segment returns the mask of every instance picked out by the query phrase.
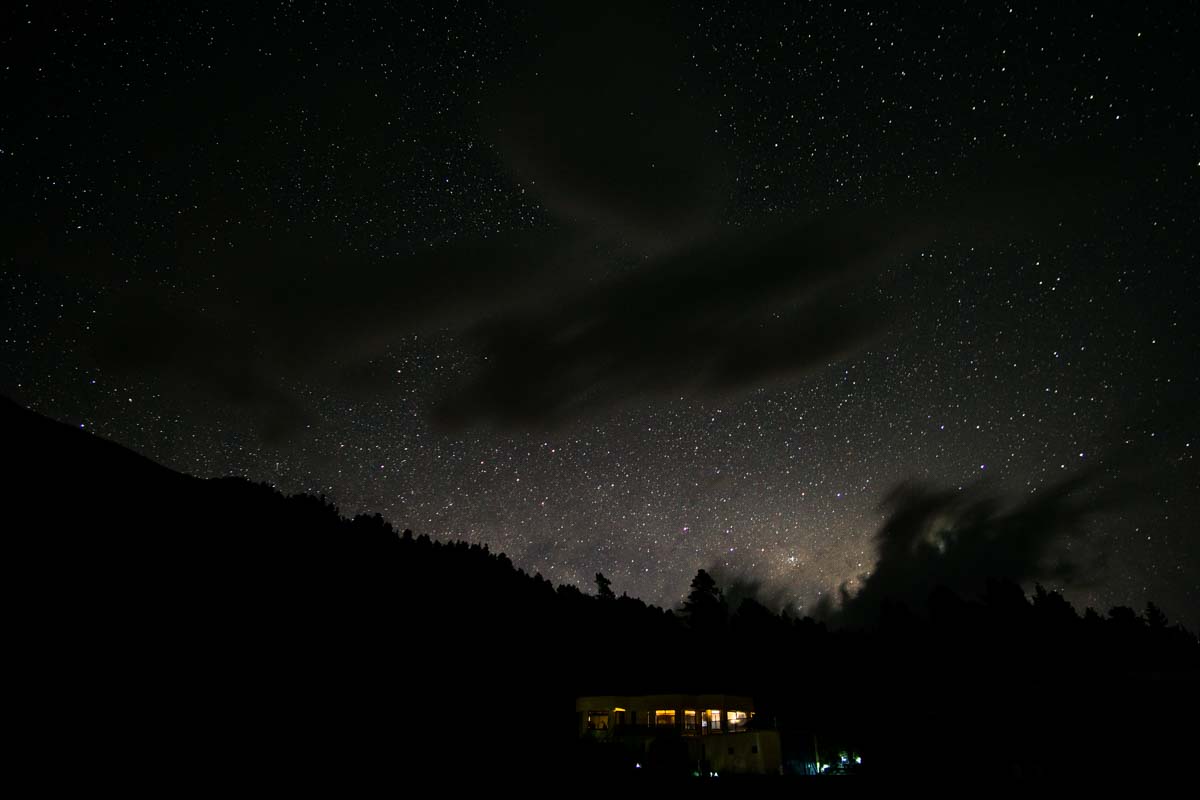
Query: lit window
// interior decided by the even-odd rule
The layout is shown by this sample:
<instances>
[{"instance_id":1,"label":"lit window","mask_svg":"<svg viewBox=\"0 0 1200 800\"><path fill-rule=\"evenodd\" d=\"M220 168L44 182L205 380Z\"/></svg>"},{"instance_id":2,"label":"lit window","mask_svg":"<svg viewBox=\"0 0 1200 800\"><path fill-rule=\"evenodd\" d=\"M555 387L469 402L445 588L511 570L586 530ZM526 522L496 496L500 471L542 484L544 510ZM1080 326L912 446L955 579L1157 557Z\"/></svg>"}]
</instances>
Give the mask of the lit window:
<instances>
[{"instance_id":1,"label":"lit window","mask_svg":"<svg viewBox=\"0 0 1200 800\"><path fill-rule=\"evenodd\" d=\"M727 711L727 720L729 730L734 731L744 729L748 720L748 716L745 711Z\"/></svg>"},{"instance_id":2,"label":"lit window","mask_svg":"<svg viewBox=\"0 0 1200 800\"><path fill-rule=\"evenodd\" d=\"M697 714L696 710L684 710L684 731L694 733L697 728Z\"/></svg>"},{"instance_id":3,"label":"lit window","mask_svg":"<svg viewBox=\"0 0 1200 800\"><path fill-rule=\"evenodd\" d=\"M655 710L655 722L656 726L668 726L673 727L675 724L675 710Z\"/></svg>"},{"instance_id":4,"label":"lit window","mask_svg":"<svg viewBox=\"0 0 1200 800\"><path fill-rule=\"evenodd\" d=\"M720 713L720 709L709 709L704 711L703 717L704 721L704 726L713 731L719 731L721 728Z\"/></svg>"}]
</instances>

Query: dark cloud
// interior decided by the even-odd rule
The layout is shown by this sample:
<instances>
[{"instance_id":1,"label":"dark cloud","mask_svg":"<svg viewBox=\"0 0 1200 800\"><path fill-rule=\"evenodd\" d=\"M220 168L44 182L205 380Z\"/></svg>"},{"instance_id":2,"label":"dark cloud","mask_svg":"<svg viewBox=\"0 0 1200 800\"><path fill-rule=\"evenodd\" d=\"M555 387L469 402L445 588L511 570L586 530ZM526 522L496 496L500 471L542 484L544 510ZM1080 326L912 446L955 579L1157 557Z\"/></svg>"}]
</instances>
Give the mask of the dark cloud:
<instances>
[{"instance_id":1,"label":"dark cloud","mask_svg":"<svg viewBox=\"0 0 1200 800\"><path fill-rule=\"evenodd\" d=\"M933 590L943 587L967 599L982 596L989 579L1004 579L1023 584L1039 580L1062 584L1086 579L1097 564L1093 556L1072 555L1067 546L1084 540L1087 520L1125 499L1127 493L1097 484L1098 472L1090 470L1060 481L1014 502L979 486L967 489L937 489L910 482L896 486L881 504L888 517L876 535L877 563L854 593L843 584L838 606L826 597L819 608L819 615L837 625L868 626L877 622L885 602L898 602L922 614Z\"/></svg>"},{"instance_id":2,"label":"dark cloud","mask_svg":"<svg viewBox=\"0 0 1200 800\"><path fill-rule=\"evenodd\" d=\"M117 308L99 324L98 334L93 340L92 356L105 372L136 376L154 374L157 390L188 399L193 413L200 418L223 408L235 408L248 415L265 443L277 443L289 438L313 419L296 392L281 381L281 371L256 342L249 322L230 312L232 308L216 304L199 308L166 302L160 297L134 292L123 295Z\"/></svg>"},{"instance_id":3,"label":"dark cloud","mask_svg":"<svg viewBox=\"0 0 1200 800\"><path fill-rule=\"evenodd\" d=\"M333 245L319 236L285 245L263 239L211 265L196 263L190 274L211 276L212 289L191 291L185 308L169 293L142 290L112 294L106 318L96 325L97 359L107 369L152 371L162 380L246 407L265 407L273 426L305 417L287 386L322 386L353 393L372 392L381 382L364 379L370 364L407 335L446 332L476 355L474 367L436 403L436 419L453 426L483 422L505 426L551 425L646 398L682 395L723 398L785 378L848 353L884 330L899 311L880 290L880 269L905 266L907 254L943 235L981 243L1018 229L1024 234L1062 230L1058 199L1066 190L1042 171L1015 168L977 188L960 180L947 191L951 200L906 208L890 207L719 230L649 256L597 243L592 234L568 229L467 240L430 247L408 258L358 262L337 256ZM1021 182L1041 200L1019 206L1012 184Z\"/></svg>"},{"instance_id":4,"label":"dark cloud","mask_svg":"<svg viewBox=\"0 0 1200 800\"><path fill-rule=\"evenodd\" d=\"M1096 204L1114 195L1107 182L1124 173L1117 166L1099 167L1095 151L994 156L947 180L939 197L918 204L878 203L868 209L713 231L689 243L635 261L634 267L612 277L599 275L579 292L557 295L547 304L527 304L513 313L498 314L466 330L482 358L480 368L464 379L438 407L439 419L454 425L483 420L505 425L550 424L653 396L723 397L789 377L858 349L903 313L881 289L881 269L912 270L907 258L938 239L983 246L1016 238L1060 239L1078 231Z\"/></svg>"},{"instance_id":5,"label":"dark cloud","mask_svg":"<svg viewBox=\"0 0 1200 800\"><path fill-rule=\"evenodd\" d=\"M710 396L755 386L840 355L877 331L887 321L887 310L870 287L876 269L899 257L907 244L906 224L871 213L818 220L807 225L764 227L717 236L670 255L647 262L628 274L520 313L497 317L470 332L485 358L479 371L467 378L439 408L444 419L459 422L482 418L503 424L560 421L594 409L612 407L635 398L684 392Z\"/></svg>"},{"instance_id":6,"label":"dark cloud","mask_svg":"<svg viewBox=\"0 0 1200 800\"><path fill-rule=\"evenodd\" d=\"M722 590L723 596L731 613L736 613L744 600L753 600L773 612L780 613L799 614L795 601L795 589L782 582L767 580L757 575L753 571L728 566L725 561L714 561L706 570L714 579Z\"/></svg>"},{"instance_id":7,"label":"dark cloud","mask_svg":"<svg viewBox=\"0 0 1200 800\"><path fill-rule=\"evenodd\" d=\"M278 442L310 421L300 389L338 391L353 396L378 396L392 384L371 365L410 336L467 328L497 315L511 314L525 304L542 304L580 280L573 270L587 259L574 244L553 233L466 241L428 249L414 257L383 262L332 260L318 248L309 251L251 247L211 267L210 285L189 292L186 301L174 292L138 286L112 292L104 298L105 313L90 324L90 356L107 373L136 377L153 374L158 390L190 398L201 414L210 403L247 411L265 437Z\"/></svg>"}]
</instances>

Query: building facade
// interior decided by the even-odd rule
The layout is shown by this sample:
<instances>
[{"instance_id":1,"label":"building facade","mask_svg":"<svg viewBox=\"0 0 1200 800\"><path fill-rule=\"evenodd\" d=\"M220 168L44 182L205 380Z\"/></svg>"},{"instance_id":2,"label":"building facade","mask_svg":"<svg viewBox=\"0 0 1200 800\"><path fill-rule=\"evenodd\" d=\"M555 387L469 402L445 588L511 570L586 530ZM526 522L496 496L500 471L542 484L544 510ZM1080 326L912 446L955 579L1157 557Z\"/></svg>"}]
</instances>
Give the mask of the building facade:
<instances>
[{"instance_id":1,"label":"building facade","mask_svg":"<svg viewBox=\"0 0 1200 800\"><path fill-rule=\"evenodd\" d=\"M780 774L781 750L778 732L756 724L754 703L750 697L734 695L703 695L660 694L632 696L580 696L576 702L580 736L622 747L650 758L667 743L672 744L681 759L686 751L687 764L698 774Z\"/></svg>"}]
</instances>

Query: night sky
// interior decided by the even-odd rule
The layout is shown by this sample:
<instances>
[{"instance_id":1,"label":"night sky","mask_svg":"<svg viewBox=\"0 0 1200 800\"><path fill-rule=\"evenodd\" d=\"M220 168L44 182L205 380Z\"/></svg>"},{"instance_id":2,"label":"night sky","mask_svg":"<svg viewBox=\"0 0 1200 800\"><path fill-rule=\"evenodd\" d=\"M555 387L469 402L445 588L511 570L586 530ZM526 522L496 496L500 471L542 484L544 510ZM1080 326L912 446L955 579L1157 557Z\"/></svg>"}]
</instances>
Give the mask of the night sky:
<instances>
[{"instance_id":1,"label":"night sky","mask_svg":"<svg viewBox=\"0 0 1200 800\"><path fill-rule=\"evenodd\" d=\"M925 4L917 11L847 3L599 4L593 9L478 3L35 4L0 11L0 175L4 179L0 391L40 412L115 440L173 468L204 477L234 474L332 498L346 514L379 511L401 529L486 543L529 571L588 590L601 570L617 592L676 607L698 567L808 612L842 585L853 594L877 563L876 539L891 491L906 481L1015 509L1068 486L1076 514L1047 528L1015 576L1060 590L1080 608L1158 603L1173 621L1200 624L1200 266L1197 262L1200 157L1196 100L1200 7L1193 4Z\"/></svg>"}]
</instances>

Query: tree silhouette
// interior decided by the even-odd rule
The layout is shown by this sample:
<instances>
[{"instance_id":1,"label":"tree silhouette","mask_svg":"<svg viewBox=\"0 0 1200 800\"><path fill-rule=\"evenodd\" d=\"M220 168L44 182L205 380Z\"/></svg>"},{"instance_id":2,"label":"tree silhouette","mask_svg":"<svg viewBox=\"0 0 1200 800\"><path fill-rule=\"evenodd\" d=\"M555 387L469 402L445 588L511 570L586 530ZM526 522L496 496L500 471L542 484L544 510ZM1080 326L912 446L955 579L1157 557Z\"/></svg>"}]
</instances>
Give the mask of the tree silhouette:
<instances>
[{"instance_id":1,"label":"tree silhouette","mask_svg":"<svg viewBox=\"0 0 1200 800\"><path fill-rule=\"evenodd\" d=\"M597 598L601 600L615 600L615 594L611 588L611 581L604 576L602 572L598 572L595 576L595 582L597 586Z\"/></svg>"},{"instance_id":2,"label":"tree silhouette","mask_svg":"<svg viewBox=\"0 0 1200 800\"><path fill-rule=\"evenodd\" d=\"M1151 630L1156 631L1161 631L1167 629L1168 621L1166 615L1153 601L1147 603L1145 614L1146 620Z\"/></svg>"},{"instance_id":3,"label":"tree silhouette","mask_svg":"<svg viewBox=\"0 0 1200 800\"><path fill-rule=\"evenodd\" d=\"M1141 627L1144 623L1143 621L1132 608L1125 606L1118 606L1110 609L1108 615L1110 623L1122 629L1129 630L1135 630Z\"/></svg>"},{"instance_id":4,"label":"tree silhouette","mask_svg":"<svg viewBox=\"0 0 1200 800\"><path fill-rule=\"evenodd\" d=\"M727 607L722 593L715 581L705 570L700 569L692 580L689 594L683 606L684 616L692 630L709 633L724 626L727 620Z\"/></svg>"}]
</instances>

